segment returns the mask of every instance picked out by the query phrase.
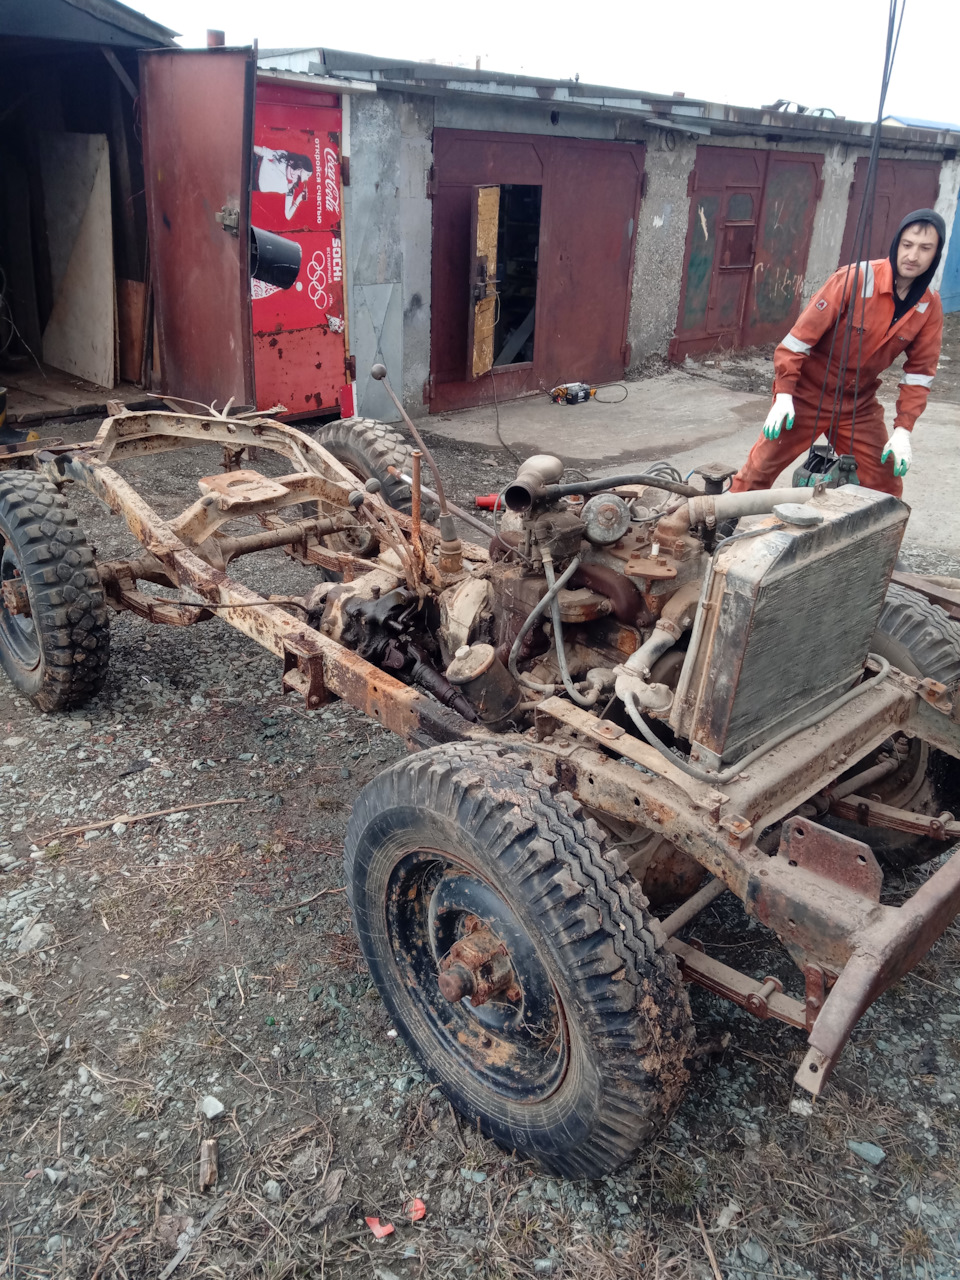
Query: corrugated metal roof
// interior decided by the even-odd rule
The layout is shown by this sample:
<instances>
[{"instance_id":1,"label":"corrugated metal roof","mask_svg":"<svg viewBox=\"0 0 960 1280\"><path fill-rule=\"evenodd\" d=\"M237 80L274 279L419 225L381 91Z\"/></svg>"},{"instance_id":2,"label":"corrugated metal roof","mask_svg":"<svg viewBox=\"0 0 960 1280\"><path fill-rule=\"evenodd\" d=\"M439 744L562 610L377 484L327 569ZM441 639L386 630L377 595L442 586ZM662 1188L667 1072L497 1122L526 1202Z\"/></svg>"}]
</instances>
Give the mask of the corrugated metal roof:
<instances>
[{"instance_id":1,"label":"corrugated metal roof","mask_svg":"<svg viewBox=\"0 0 960 1280\"><path fill-rule=\"evenodd\" d=\"M891 124L914 128L926 129L935 131L960 133L960 124L930 121L925 119L898 115L885 116L883 121L884 125Z\"/></svg>"},{"instance_id":2,"label":"corrugated metal roof","mask_svg":"<svg viewBox=\"0 0 960 1280\"><path fill-rule=\"evenodd\" d=\"M378 56L336 49L309 48L262 50L260 56L277 67L290 57L316 75L333 75L370 80L381 89L438 96L455 95L488 102L549 103L553 108L637 119L655 127L693 134L727 136L760 135L769 140L811 140L823 145L843 142L866 146L873 132L873 123L804 113L745 107L568 80L559 80ZM960 127L899 122L883 126L885 147L925 151L941 151L960 147Z\"/></svg>"}]
</instances>

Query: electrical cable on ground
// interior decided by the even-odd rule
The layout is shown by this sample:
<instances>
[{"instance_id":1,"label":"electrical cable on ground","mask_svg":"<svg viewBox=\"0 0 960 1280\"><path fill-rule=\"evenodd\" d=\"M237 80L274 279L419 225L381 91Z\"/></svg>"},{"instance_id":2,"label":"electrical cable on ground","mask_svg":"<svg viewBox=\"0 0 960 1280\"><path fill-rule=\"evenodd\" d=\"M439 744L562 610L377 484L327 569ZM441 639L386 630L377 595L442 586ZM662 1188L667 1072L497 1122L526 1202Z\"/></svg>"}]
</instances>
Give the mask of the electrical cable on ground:
<instances>
[{"instance_id":1,"label":"electrical cable on ground","mask_svg":"<svg viewBox=\"0 0 960 1280\"><path fill-rule=\"evenodd\" d=\"M519 467L522 461L520 457L511 447L507 445L502 436L501 432L499 408L494 367L492 365L489 371L493 393L493 398L495 410L495 431L497 439L500 445L514 460Z\"/></svg>"},{"instance_id":2,"label":"electrical cable on ground","mask_svg":"<svg viewBox=\"0 0 960 1280\"><path fill-rule=\"evenodd\" d=\"M629 391L626 385L620 381L615 383L601 384L596 389L597 394L594 397L596 403L614 405L624 402L628 397ZM623 395L617 399L601 399L598 392L607 388L619 388L623 391Z\"/></svg>"}]
</instances>

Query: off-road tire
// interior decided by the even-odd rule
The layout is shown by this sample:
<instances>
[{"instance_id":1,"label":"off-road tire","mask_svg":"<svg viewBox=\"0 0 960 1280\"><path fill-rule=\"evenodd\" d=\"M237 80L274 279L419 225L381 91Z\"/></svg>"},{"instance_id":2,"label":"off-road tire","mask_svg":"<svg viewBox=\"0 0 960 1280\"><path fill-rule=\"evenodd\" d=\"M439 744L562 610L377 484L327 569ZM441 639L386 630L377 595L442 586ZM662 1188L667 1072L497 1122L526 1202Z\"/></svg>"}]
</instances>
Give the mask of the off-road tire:
<instances>
[{"instance_id":1,"label":"off-road tire","mask_svg":"<svg viewBox=\"0 0 960 1280\"><path fill-rule=\"evenodd\" d=\"M878 633L899 642L909 654L919 674L939 681L952 688L960 684L960 623L953 619L940 607L909 588L894 583L889 586L878 624Z\"/></svg>"},{"instance_id":2,"label":"off-road tire","mask_svg":"<svg viewBox=\"0 0 960 1280\"><path fill-rule=\"evenodd\" d=\"M381 482L383 497L390 506L409 514L411 503L410 486L389 473L388 467L393 466L406 475L412 475L412 450L405 438L397 429L374 420L354 417L325 423L317 429L315 440L339 461L364 480L374 478Z\"/></svg>"},{"instance_id":3,"label":"off-road tire","mask_svg":"<svg viewBox=\"0 0 960 1280\"><path fill-rule=\"evenodd\" d=\"M411 1051L461 1114L497 1143L563 1177L600 1177L633 1157L653 1130L667 1119L683 1095L694 1034L687 997L673 956L665 951L641 890L598 826L558 784L535 773L528 759L495 746L448 744L419 753L383 772L360 792L351 814L346 841L347 890L363 953L388 1011ZM467 884L498 904L490 920L508 916L520 933L499 925L534 972L545 974L563 1033L548 1039L549 1022L534 1022L524 994L513 1029L502 1036L476 1020L487 1010L442 1000L436 978L437 953L426 950L425 966L415 960L417 920L436 922L447 908L435 904L445 882L428 873L432 858L454 884ZM554 1078L522 1095L527 1077L515 1086L502 1061L519 1077L541 1051L544 1064L563 1061ZM545 1030L531 1052L524 1039L530 1021ZM412 945L399 946L401 920ZM523 1043L511 1050L511 1034Z\"/></svg>"},{"instance_id":4,"label":"off-road tire","mask_svg":"<svg viewBox=\"0 0 960 1280\"><path fill-rule=\"evenodd\" d=\"M4 577L20 577L25 584L30 608L30 618L12 614L0 603L0 662L13 685L45 712L65 711L78 708L100 691L106 678L109 655L109 621L104 595L91 549L64 497L48 479L30 472L0 472L0 545Z\"/></svg>"},{"instance_id":5,"label":"off-road tire","mask_svg":"<svg viewBox=\"0 0 960 1280\"><path fill-rule=\"evenodd\" d=\"M960 625L949 617L944 610L917 593L898 584L890 584L871 649L907 675L932 678L954 687L960 680ZM960 763L944 753L932 749L919 739L912 739L909 750L919 755L914 787L908 776L882 780L872 788L886 803L930 816L946 811L960 814ZM943 841L884 828L864 827L854 822L831 818L828 825L868 844L884 864L897 871L921 865L942 854L948 846Z\"/></svg>"}]
</instances>

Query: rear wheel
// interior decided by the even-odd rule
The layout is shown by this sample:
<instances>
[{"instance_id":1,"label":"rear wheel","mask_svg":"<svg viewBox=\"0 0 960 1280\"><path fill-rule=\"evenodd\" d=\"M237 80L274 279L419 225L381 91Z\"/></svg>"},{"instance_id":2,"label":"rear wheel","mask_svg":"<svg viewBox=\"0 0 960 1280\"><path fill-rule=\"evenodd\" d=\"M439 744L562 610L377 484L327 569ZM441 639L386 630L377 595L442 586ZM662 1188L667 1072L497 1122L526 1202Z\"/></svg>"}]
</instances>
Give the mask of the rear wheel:
<instances>
[{"instance_id":1,"label":"rear wheel","mask_svg":"<svg viewBox=\"0 0 960 1280\"><path fill-rule=\"evenodd\" d=\"M393 427L369 419L351 418L326 423L319 427L315 435L316 441L346 467L362 482L372 479L379 481L382 495L388 505L409 514L411 506L411 487L388 471L391 466L409 476L412 469L411 449L401 434ZM361 529L356 532L327 535L321 540L329 550L362 557L370 554L376 545L369 529ZM307 519L337 514L333 507L320 502L301 504L300 516ZM328 580L339 580L340 575L330 570L321 570L322 576Z\"/></svg>"},{"instance_id":2,"label":"rear wheel","mask_svg":"<svg viewBox=\"0 0 960 1280\"><path fill-rule=\"evenodd\" d=\"M64 711L79 707L100 690L106 677L109 653L109 625L104 596L92 551L62 495L48 479L29 472L0 473L0 578L3 584L0 605L0 662L12 683L44 712Z\"/></svg>"},{"instance_id":3,"label":"rear wheel","mask_svg":"<svg viewBox=\"0 0 960 1280\"><path fill-rule=\"evenodd\" d=\"M688 1076L684 1063L694 1037L688 1002L673 956L659 949L644 896L615 853L605 851L603 833L567 794L533 773L528 760L495 747L455 744L424 751L384 772L360 793L351 815L346 844L347 889L363 951L386 1007L409 1047L458 1110L499 1144L567 1177L601 1177L632 1157L679 1102Z\"/></svg>"},{"instance_id":4,"label":"rear wheel","mask_svg":"<svg viewBox=\"0 0 960 1280\"><path fill-rule=\"evenodd\" d=\"M403 435L393 427L370 419L351 418L326 423L319 428L315 437L316 441L361 480L375 479L380 482L383 496L390 506L409 514L411 502L410 485L393 475L387 469L392 466L405 475L412 475L412 450Z\"/></svg>"}]
</instances>

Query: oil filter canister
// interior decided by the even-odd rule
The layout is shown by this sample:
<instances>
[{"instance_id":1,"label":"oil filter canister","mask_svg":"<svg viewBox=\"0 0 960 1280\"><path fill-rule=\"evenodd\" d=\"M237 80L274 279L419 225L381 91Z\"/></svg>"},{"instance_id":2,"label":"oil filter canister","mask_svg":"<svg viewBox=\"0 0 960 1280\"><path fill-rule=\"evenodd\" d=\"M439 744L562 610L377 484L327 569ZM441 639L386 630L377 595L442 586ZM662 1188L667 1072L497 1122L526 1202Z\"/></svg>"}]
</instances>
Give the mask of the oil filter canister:
<instances>
[{"instance_id":1,"label":"oil filter canister","mask_svg":"<svg viewBox=\"0 0 960 1280\"><path fill-rule=\"evenodd\" d=\"M446 676L450 683L459 687L466 698L476 710L481 721L487 724L494 724L507 718L515 711L521 700L521 691L497 655L493 646L485 642L460 647L446 670Z\"/></svg>"}]
</instances>

